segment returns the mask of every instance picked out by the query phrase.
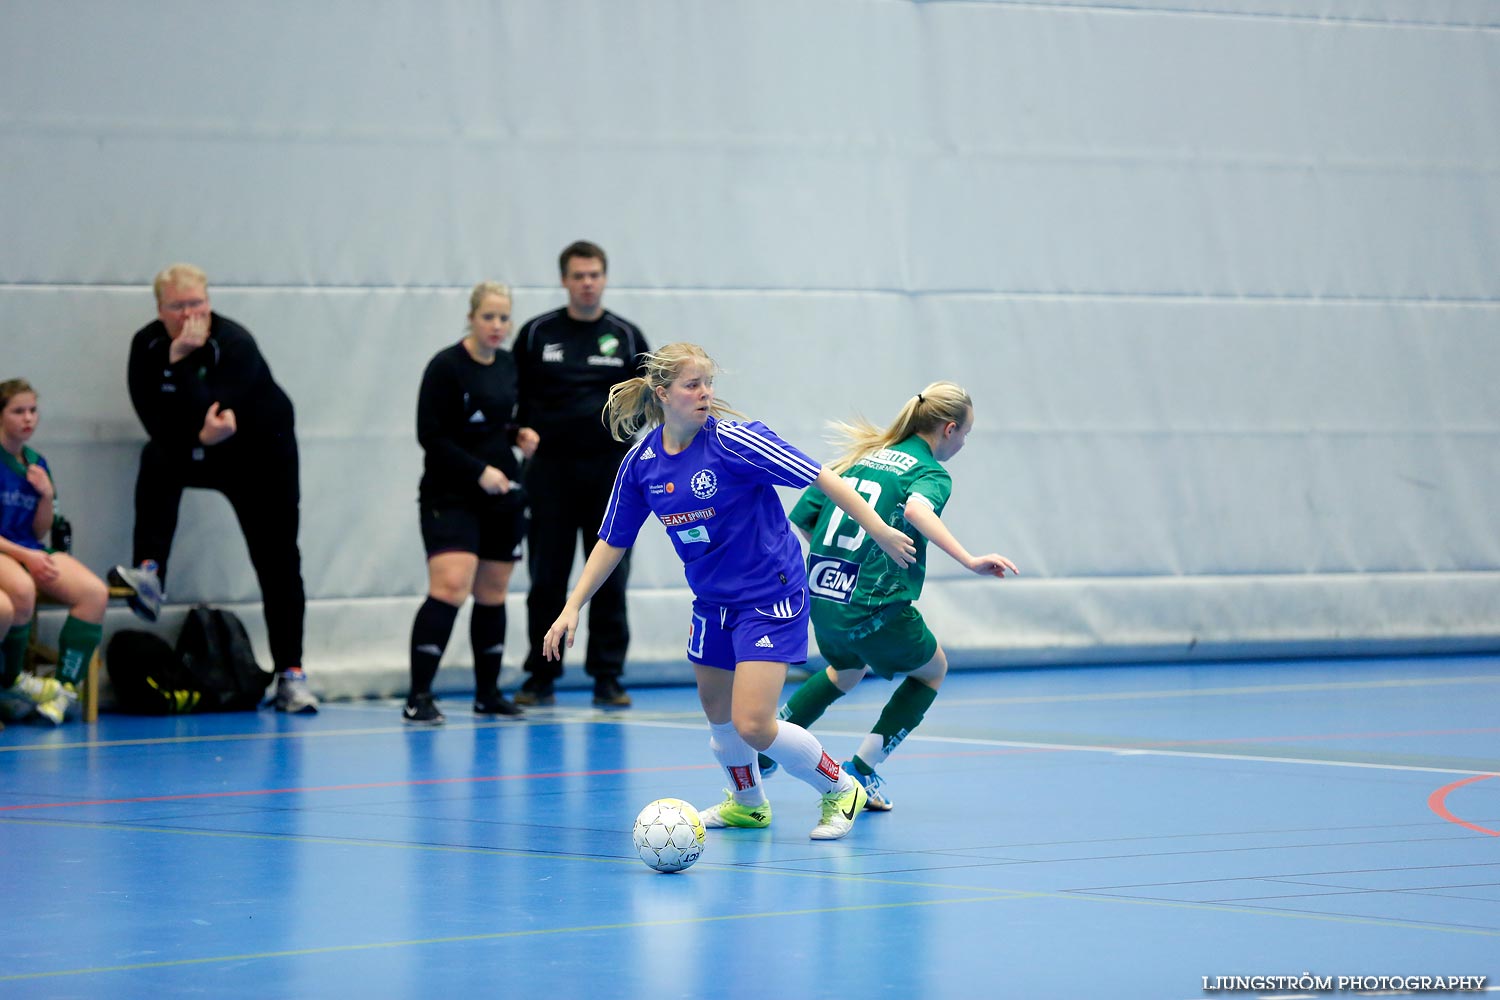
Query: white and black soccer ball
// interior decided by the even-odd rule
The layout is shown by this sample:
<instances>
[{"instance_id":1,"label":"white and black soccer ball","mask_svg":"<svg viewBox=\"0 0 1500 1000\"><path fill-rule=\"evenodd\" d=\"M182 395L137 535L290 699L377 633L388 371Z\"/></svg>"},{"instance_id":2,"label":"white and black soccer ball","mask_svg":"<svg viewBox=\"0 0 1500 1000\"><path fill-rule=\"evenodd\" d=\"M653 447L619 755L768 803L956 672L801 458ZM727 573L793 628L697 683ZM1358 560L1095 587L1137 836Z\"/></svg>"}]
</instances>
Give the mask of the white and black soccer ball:
<instances>
[{"instance_id":1,"label":"white and black soccer ball","mask_svg":"<svg viewBox=\"0 0 1500 1000\"><path fill-rule=\"evenodd\" d=\"M646 865L659 872L673 873L685 870L699 860L705 844L705 829L698 812L690 803L676 798L663 798L651 802L637 815L633 830L633 840L639 856Z\"/></svg>"}]
</instances>

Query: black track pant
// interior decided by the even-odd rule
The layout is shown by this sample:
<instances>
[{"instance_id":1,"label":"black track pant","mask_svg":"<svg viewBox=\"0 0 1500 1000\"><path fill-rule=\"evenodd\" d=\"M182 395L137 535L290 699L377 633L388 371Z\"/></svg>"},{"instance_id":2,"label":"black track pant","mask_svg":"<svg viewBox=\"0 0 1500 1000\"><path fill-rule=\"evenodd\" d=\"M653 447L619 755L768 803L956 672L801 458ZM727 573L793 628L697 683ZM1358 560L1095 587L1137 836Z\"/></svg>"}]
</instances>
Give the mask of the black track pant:
<instances>
[{"instance_id":1,"label":"black track pant","mask_svg":"<svg viewBox=\"0 0 1500 1000\"><path fill-rule=\"evenodd\" d=\"M570 575L581 537L586 557L593 549L622 454L611 454L588 457L550 457L539 454L528 466L525 483L531 511L528 539L528 569L531 581L527 602L530 648L523 668L538 679L555 679L562 674L562 661L546 661L542 654L543 638L566 602ZM622 675L629 639L626 599L629 559L628 550L618 567L593 597L588 608L589 637L585 660L586 673L596 678Z\"/></svg>"},{"instance_id":2,"label":"black track pant","mask_svg":"<svg viewBox=\"0 0 1500 1000\"><path fill-rule=\"evenodd\" d=\"M260 587L272 658L277 671L302 665L305 600L298 544L300 488L298 454L294 439L289 436L267 449L216 454L203 462L173 461L161 447L150 441L143 447L135 491L134 563L153 558L164 581L176 529L182 492L186 488L214 489L226 497L238 519ZM219 558L219 552L198 552L192 558Z\"/></svg>"}]
</instances>

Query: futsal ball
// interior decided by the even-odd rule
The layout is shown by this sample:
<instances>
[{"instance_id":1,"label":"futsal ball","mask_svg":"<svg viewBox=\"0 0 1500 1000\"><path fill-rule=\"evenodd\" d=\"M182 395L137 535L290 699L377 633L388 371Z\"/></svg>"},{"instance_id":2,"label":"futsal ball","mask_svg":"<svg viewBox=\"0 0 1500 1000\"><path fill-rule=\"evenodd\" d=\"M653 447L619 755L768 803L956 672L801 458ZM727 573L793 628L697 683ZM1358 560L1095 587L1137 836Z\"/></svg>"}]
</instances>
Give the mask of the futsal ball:
<instances>
[{"instance_id":1,"label":"futsal ball","mask_svg":"<svg viewBox=\"0 0 1500 1000\"><path fill-rule=\"evenodd\" d=\"M659 872L673 873L685 870L699 860L705 844L705 829L697 810L688 802L674 798L663 798L650 802L637 816L633 830L633 838L639 857L646 865Z\"/></svg>"}]
</instances>

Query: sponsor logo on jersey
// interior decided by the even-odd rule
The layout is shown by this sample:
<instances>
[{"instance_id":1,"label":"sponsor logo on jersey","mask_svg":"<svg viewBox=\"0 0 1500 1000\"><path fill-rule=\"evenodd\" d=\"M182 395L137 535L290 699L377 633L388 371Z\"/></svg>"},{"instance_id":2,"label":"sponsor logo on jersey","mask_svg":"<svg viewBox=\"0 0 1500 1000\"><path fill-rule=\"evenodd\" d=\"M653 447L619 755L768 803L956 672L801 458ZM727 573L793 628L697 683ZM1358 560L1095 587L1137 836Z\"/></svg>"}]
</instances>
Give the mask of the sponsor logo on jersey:
<instances>
[{"instance_id":1,"label":"sponsor logo on jersey","mask_svg":"<svg viewBox=\"0 0 1500 1000\"><path fill-rule=\"evenodd\" d=\"M907 472L914 468L919 462L917 457L890 449L881 449L861 459L858 464L876 468L886 469L898 472Z\"/></svg>"},{"instance_id":2,"label":"sponsor logo on jersey","mask_svg":"<svg viewBox=\"0 0 1500 1000\"><path fill-rule=\"evenodd\" d=\"M678 530L675 535L685 544L702 543L707 544L711 539L705 526L696 526Z\"/></svg>"},{"instance_id":3,"label":"sponsor logo on jersey","mask_svg":"<svg viewBox=\"0 0 1500 1000\"><path fill-rule=\"evenodd\" d=\"M565 360L564 357L563 345L560 343L547 343L543 345L542 360L545 363L561 363Z\"/></svg>"},{"instance_id":4,"label":"sponsor logo on jersey","mask_svg":"<svg viewBox=\"0 0 1500 1000\"><path fill-rule=\"evenodd\" d=\"M660 519L665 526L673 527L685 525L713 518L716 514L714 507L699 510L681 513L661 515Z\"/></svg>"},{"instance_id":5,"label":"sponsor logo on jersey","mask_svg":"<svg viewBox=\"0 0 1500 1000\"><path fill-rule=\"evenodd\" d=\"M624 359L617 357L612 357L596 355L590 355L587 359L587 363L592 366L603 366L623 368L625 364Z\"/></svg>"},{"instance_id":6,"label":"sponsor logo on jersey","mask_svg":"<svg viewBox=\"0 0 1500 1000\"><path fill-rule=\"evenodd\" d=\"M0 505L28 512L34 512L39 500L37 495L24 493L21 489L17 488L0 493Z\"/></svg>"},{"instance_id":7,"label":"sponsor logo on jersey","mask_svg":"<svg viewBox=\"0 0 1500 1000\"><path fill-rule=\"evenodd\" d=\"M657 458L656 454L652 448L648 444L637 458L641 461Z\"/></svg>"},{"instance_id":8,"label":"sponsor logo on jersey","mask_svg":"<svg viewBox=\"0 0 1500 1000\"><path fill-rule=\"evenodd\" d=\"M675 484L669 481L665 485L664 489L667 494L671 494L675 492Z\"/></svg>"},{"instance_id":9,"label":"sponsor logo on jersey","mask_svg":"<svg viewBox=\"0 0 1500 1000\"><path fill-rule=\"evenodd\" d=\"M612 356L617 353L619 346L619 339L612 334L606 334L598 337L598 348L601 355Z\"/></svg>"},{"instance_id":10,"label":"sponsor logo on jersey","mask_svg":"<svg viewBox=\"0 0 1500 1000\"><path fill-rule=\"evenodd\" d=\"M694 496L699 499L706 500L714 496L717 491L717 480L715 475L711 470L703 469L693 474L690 480L690 486Z\"/></svg>"},{"instance_id":11,"label":"sponsor logo on jersey","mask_svg":"<svg viewBox=\"0 0 1500 1000\"><path fill-rule=\"evenodd\" d=\"M818 557L810 566L808 576L809 591L813 596L843 604L849 603L859 577L859 564L831 557Z\"/></svg>"},{"instance_id":12,"label":"sponsor logo on jersey","mask_svg":"<svg viewBox=\"0 0 1500 1000\"><path fill-rule=\"evenodd\" d=\"M468 418L468 422L476 424L486 422L486 417L482 410L482 409L476 411Z\"/></svg>"}]
</instances>

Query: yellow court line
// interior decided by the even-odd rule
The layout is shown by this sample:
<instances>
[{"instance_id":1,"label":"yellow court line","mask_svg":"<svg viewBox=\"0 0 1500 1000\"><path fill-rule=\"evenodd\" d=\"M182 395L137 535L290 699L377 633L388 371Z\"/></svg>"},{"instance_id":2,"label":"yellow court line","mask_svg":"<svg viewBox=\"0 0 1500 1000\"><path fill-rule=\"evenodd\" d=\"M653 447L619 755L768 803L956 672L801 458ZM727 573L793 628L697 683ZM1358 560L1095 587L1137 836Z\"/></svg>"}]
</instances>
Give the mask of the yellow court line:
<instances>
[{"instance_id":1,"label":"yellow court line","mask_svg":"<svg viewBox=\"0 0 1500 1000\"><path fill-rule=\"evenodd\" d=\"M1500 930L1452 927L1410 921L1328 914L1301 913L1260 907L1181 901L1112 898L1061 892L980 888L848 874L809 872L752 866L700 864L702 872L742 873L975 893L967 897L716 915L672 920L629 921L606 924L513 930L479 934L330 946L18 974L0 975L0 982L192 966L197 965L520 938L534 936L614 931L744 920L758 920L959 904L1041 900L1153 907L1434 932L1467 936L1500 937ZM62 821L0 819L0 824L11 823L112 831L286 842L333 846L374 847L441 853L460 853L634 866L636 859L587 857L485 848L225 831L206 831L96 823L75 824Z\"/></svg>"},{"instance_id":2,"label":"yellow court line","mask_svg":"<svg viewBox=\"0 0 1500 1000\"><path fill-rule=\"evenodd\" d=\"M248 732L123 739L0 745L0 753L13 753L25 751L60 751L140 746L180 745L245 741L273 741L295 739L321 739L337 737L403 734L418 735L467 730L515 728L522 725L553 725L577 720L567 719L547 720L539 719L534 722L499 722L449 723L439 727L414 727L401 723L363 728L317 729L310 728L275 732Z\"/></svg>"},{"instance_id":3,"label":"yellow court line","mask_svg":"<svg viewBox=\"0 0 1500 1000\"><path fill-rule=\"evenodd\" d=\"M299 729L269 733L231 733L132 739L0 745L0 754L33 751L55 752L81 749L266 740L305 739L450 731L467 729L514 728L520 725L557 725L583 721L616 724L691 722L702 719L699 711L640 712L629 718L601 710L549 710L536 712L523 722L508 720L493 722L452 722L442 727L415 729L404 724L338 729ZM1100 692L984 698L949 697L948 704L972 706L1081 703L1347 691L1500 684L1500 674L1453 677L1396 678L1383 680L1239 686L1212 688ZM869 706L861 702L838 702L828 708L826 713L867 711ZM324 706L330 713L353 707L334 704ZM358 711L367 711L369 706L356 706Z\"/></svg>"},{"instance_id":4,"label":"yellow court line","mask_svg":"<svg viewBox=\"0 0 1500 1000\"><path fill-rule=\"evenodd\" d=\"M578 710L543 714L539 712L523 721L512 720L463 722L452 720L440 727L414 727L403 723L355 728L326 729L322 728L302 728L272 732L245 732L63 742L53 741L22 744L0 744L0 753L15 753L31 751L54 752L75 750L141 746L183 745L248 741L271 741L400 734L418 736L469 730L502 730L549 725L554 726L580 722L625 723L633 721L601 710ZM703 725L701 711L687 712L643 712L635 718L647 722L657 720L699 720L699 728ZM340 711L340 706L324 704L325 715Z\"/></svg>"},{"instance_id":5,"label":"yellow court line","mask_svg":"<svg viewBox=\"0 0 1500 1000\"><path fill-rule=\"evenodd\" d=\"M550 928L535 928L480 934L331 946L268 952L204 957L146 963L6 975L0 975L0 982L190 966L196 965L356 952L373 950L502 940L535 936L584 933L704 924L740 920L769 919L990 901L1015 897L1003 893L992 897L961 899L913 901L740 914L729 914L669 920L637 921L619 923Z\"/></svg>"},{"instance_id":6,"label":"yellow court line","mask_svg":"<svg viewBox=\"0 0 1500 1000\"><path fill-rule=\"evenodd\" d=\"M0 817L0 824L52 827L73 830L92 830L304 844L320 846L380 848L429 853L452 853L536 860L549 860L634 868L641 863L636 857L603 857L478 846L419 843L362 838L329 837L301 834L283 834L225 830L210 830L99 822L72 822L64 820ZM1003 890L866 875L804 871L794 869L699 862L696 870L726 873L747 872L826 881L849 881L898 887L977 893L987 896L998 894L1032 894L1026 890Z\"/></svg>"}]
</instances>

